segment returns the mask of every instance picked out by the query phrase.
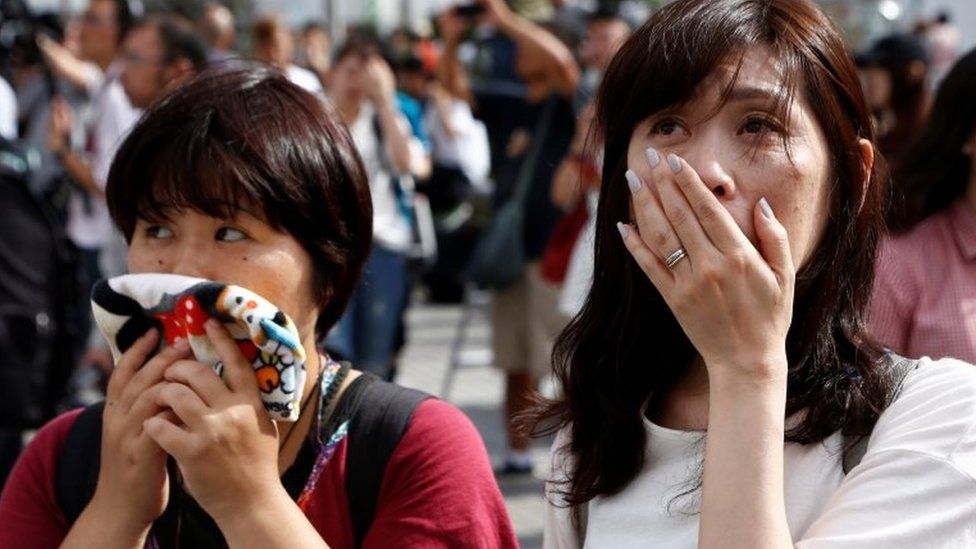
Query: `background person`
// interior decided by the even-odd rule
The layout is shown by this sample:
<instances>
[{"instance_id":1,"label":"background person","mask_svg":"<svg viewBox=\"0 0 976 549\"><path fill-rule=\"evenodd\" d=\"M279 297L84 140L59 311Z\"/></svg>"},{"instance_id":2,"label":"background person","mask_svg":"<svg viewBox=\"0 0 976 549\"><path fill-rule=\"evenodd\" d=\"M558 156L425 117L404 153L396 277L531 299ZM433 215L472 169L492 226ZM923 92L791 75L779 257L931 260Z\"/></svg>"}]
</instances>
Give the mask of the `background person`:
<instances>
[{"instance_id":1,"label":"background person","mask_svg":"<svg viewBox=\"0 0 976 549\"><path fill-rule=\"evenodd\" d=\"M223 62L237 57L235 50L236 36L235 20L232 12L222 4L215 2L209 2L204 7L197 22L198 27L203 38L210 46L208 62Z\"/></svg>"},{"instance_id":2,"label":"background person","mask_svg":"<svg viewBox=\"0 0 976 549\"><path fill-rule=\"evenodd\" d=\"M385 379L394 377L394 357L401 319L406 309L409 289L407 253L411 245L411 225L400 201L403 193L397 178L402 175L423 178L431 170L429 157L397 106L395 76L373 43L364 39L354 39L347 42L337 53L332 73L331 98L343 121L349 129L366 170L373 207L372 250L361 281L347 309L325 343L330 350Z\"/></svg>"},{"instance_id":3,"label":"background person","mask_svg":"<svg viewBox=\"0 0 976 549\"><path fill-rule=\"evenodd\" d=\"M928 122L894 171L893 207L888 220L893 232L882 244L871 308L871 330L879 341L903 356L955 357L976 364L976 237L976 103L972 99L976 93L976 51L971 51L956 64L940 85Z\"/></svg>"},{"instance_id":4,"label":"background person","mask_svg":"<svg viewBox=\"0 0 976 549\"><path fill-rule=\"evenodd\" d=\"M294 64L295 43L291 32L280 18L274 15L267 15L256 18L252 23L251 28L254 56L258 59L270 64L282 71L292 82L313 93L323 93L322 85L316 75L310 71Z\"/></svg>"},{"instance_id":5,"label":"background person","mask_svg":"<svg viewBox=\"0 0 976 549\"><path fill-rule=\"evenodd\" d=\"M878 125L878 144L880 151L889 161L897 163L905 148L916 138L925 122L930 100L928 81L929 54L922 39L912 34L897 33L877 39L869 49L858 54L857 61L863 72L866 98Z\"/></svg>"}]
</instances>

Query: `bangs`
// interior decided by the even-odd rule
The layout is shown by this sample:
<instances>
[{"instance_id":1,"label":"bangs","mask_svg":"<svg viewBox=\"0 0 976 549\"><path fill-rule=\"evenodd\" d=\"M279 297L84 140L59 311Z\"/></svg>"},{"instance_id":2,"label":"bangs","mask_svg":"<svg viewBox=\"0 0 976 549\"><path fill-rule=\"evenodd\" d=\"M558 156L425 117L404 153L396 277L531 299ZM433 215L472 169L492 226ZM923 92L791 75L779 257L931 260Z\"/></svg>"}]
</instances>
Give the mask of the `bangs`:
<instances>
[{"instance_id":1,"label":"bangs","mask_svg":"<svg viewBox=\"0 0 976 549\"><path fill-rule=\"evenodd\" d=\"M143 186L134 186L132 201L135 218L153 222L168 221L169 212L189 209L216 218L231 219L242 211L277 227L277 220L268 219L268 214L257 206L265 202L267 184L260 180L255 181L234 167L241 164L210 142L201 150L183 150L161 151L159 164L146 174L150 184Z\"/></svg>"},{"instance_id":2,"label":"bangs","mask_svg":"<svg viewBox=\"0 0 976 549\"><path fill-rule=\"evenodd\" d=\"M122 171L129 180L115 187L109 206L113 216L126 238L130 239L138 219L154 222L168 221L173 211L192 210L216 218L229 219L242 212L252 215L278 230L282 230L284 214L276 205L299 185L284 185L280 174L276 179L263 151L248 148L246 141L228 136L212 111L199 118L169 125L166 131L157 133L136 144L139 150L153 151L152 155L145 155L142 162L129 162Z\"/></svg>"}]
</instances>

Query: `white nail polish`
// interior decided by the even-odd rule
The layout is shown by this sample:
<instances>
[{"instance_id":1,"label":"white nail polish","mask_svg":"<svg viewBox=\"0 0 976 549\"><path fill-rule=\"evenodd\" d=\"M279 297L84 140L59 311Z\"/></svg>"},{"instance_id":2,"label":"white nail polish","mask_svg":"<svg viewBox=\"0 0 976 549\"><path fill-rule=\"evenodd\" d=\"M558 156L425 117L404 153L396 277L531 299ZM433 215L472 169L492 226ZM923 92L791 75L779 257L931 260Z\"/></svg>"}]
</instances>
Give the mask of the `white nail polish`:
<instances>
[{"instance_id":1,"label":"white nail polish","mask_svg":"<svg viewBox=\"0 0 976 549\"><path fill-rule=\"evenodd\" d=\"M625 179L627 180L628 186L631 192L635 194L639 191L641 187L641 183L638 177L634 171L628 169L625 173Z\"/></svg>"},{"instance_id":2,"label":"white nail polish","mask_svg":"<svg viewBox=\"0 0 976 549\"><path fill-rule=\"evenodd\" d=\"M759 202L761 213L768 219L774 219L774 214L767 200L763 196Z\"/></svg>"},{"instance_id":3,"label":"white nail polish","mask_svg":"<svg viewBox=\"0 0 976 549\"><path fill-rule=\"evenodd\" d=\"M629 228L625 224L621 222L617 222L617 228L622 238L627 238L627 237L629 233Z\"/></svg>"},{"instance_id":4,"label":"white nail polish","mask_svg":"<svg viewBox=\"0 0 976 549\"><path fill-rule=\"evenodd\" d=\"M679 158L674 153L669 153L667 157L668 164L672 172L676 174L680 172L681 168L681 162Z\"/></svg>"},{"instance_id":5,"label":"white nail polish","mask_svg":"<svg viewBox=\"0 0 976 549\"><path fill-rule=\"evenodd\" d=\"M652 168L656 168L660 162L660 157L659 153L655 149L651 147L646 150L646 156L649 164Z\"/></svg>"}]
</instances>

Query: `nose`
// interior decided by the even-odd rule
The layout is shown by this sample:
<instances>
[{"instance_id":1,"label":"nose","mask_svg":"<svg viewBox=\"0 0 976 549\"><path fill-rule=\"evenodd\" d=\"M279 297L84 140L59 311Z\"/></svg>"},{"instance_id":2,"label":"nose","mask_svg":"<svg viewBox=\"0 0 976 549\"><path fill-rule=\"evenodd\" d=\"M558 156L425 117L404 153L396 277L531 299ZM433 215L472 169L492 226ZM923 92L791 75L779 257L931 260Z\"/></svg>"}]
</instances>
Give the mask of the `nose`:
<instances>
[{"instance_id":1,"label":"nose","mask_svg":"<svg viewBox=\"0 0 976 549\"><path fill-rule=\"evenodd\" d=\"M733 199L737 190L735 181L727 167L726 157L728 153L724 152L721 144L710 145L702 142L703 146L692 147L680 153L692 168L696 171L703 182L721 201L727 201Z\"/></svg>"},{"instance_id":2,"label":"nose","mask_svg":"<svg viewBox=\"0 0 976 549\"><path fill-rule=\"evenodd\" d=\"M201 243L193 241L184 240L174 247L170 256L171 261L166 266L167 273L207 279L213 279L213 262L208 258L212 257Z\"/></svg>"}]
</instances>

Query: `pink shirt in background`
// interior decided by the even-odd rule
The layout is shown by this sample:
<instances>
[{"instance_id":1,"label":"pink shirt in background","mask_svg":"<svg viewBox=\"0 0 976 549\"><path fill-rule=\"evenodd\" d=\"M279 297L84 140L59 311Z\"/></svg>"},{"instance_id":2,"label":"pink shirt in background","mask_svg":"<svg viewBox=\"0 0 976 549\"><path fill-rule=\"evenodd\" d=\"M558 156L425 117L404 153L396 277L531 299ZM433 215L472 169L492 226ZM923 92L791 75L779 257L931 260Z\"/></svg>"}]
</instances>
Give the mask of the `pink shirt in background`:
<instances>
[{"instance_id":1,"label":"pink shirt in background","mask_svg":"<svg viewBox=\"0 0 976 549\"><path fill-rule=\"evenodd\" d=\"M881 246L870 317L871 329L879 341L898 353L910 357L929 356L933 358L952 357L976 364L976 212L965 200L960 200L947 209L924 220L907 234L888 237Z\"/></svg>"}]
</instances>

